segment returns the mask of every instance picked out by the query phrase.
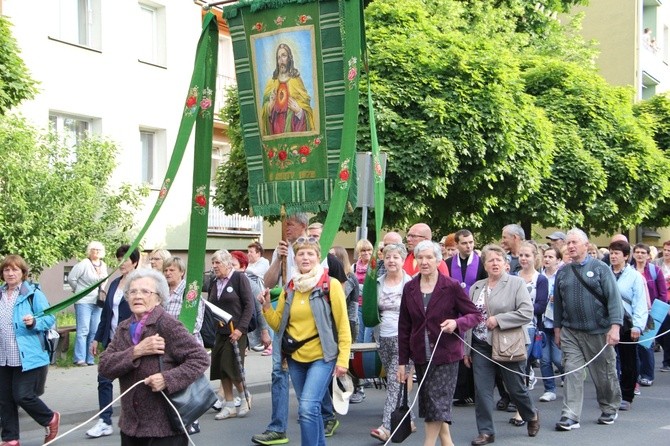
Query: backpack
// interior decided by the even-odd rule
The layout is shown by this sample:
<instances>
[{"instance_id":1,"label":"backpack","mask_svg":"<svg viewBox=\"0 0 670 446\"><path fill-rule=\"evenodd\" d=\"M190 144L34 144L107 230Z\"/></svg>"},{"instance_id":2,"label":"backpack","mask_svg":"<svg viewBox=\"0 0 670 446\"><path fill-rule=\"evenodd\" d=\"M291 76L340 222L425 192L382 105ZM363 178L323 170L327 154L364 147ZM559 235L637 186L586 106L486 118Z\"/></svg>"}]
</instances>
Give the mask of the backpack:
<instances>
[{"instance_id":1,"label":"backpack","mask_svg":"<svg viewBox=\"0 0 670 446\"><path fill-rule=\"evenodd\" d=\"M205 348L213 348L215 343L216 335L216 327L218 323L214 316L212 311L206 304L205 307L203 321L200 331L200 334Z\"/></svg>"},{"instance_id":2,"label":"backpack","mask_svg":"<svg viewBox=\"0 0 670 446\"><path fill-rule=\"evenodd\" d=\"M652 263L649 263L649 269L651 277L653 281L656 281L657 277L657 266Z\"/></svg>"}]
</instances>

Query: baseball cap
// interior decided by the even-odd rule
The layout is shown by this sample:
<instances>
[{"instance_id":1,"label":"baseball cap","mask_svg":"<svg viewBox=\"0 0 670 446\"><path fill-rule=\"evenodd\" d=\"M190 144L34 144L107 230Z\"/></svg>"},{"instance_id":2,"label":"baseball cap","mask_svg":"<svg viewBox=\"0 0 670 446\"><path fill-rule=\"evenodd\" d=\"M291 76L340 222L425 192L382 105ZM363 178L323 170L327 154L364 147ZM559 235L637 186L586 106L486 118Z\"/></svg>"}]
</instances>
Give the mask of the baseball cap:
<instances>
[{"instance_id":1,"label":"baseball cap","mask_svg":"<svg viewBox=\"0 0 670 446\"><path fill-rule=\"evenodd\" d=\"M556 231L546 237L547 239L554 240L564 240L566 239L566 235L562 232L558 231Z\"/></svg>"},{"instance_id":2,"label":"baseball cap","mask_svg":"<svg viewBox=\"0 0 670 446\"><path fill-rule=\"evenodd\" d=\"M354 391L354 386L350 375L347 374L342 377L337 377L333 382L333 394L332 398L333 402L333 407L336 412L342 415L346 415L348 413L349 405L349 400Z\"/></svg>"}]
</instances>

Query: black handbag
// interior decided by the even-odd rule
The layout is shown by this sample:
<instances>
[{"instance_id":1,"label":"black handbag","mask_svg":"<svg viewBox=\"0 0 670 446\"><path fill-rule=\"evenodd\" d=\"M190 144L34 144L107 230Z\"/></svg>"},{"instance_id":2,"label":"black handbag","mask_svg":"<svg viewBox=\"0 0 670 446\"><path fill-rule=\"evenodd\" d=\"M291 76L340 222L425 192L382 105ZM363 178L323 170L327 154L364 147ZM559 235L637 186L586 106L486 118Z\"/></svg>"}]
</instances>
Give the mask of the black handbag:
<instances>
[{"instance_id":1,"label":"black handbag","mask_svg":"<svg viewBox=\"0 0 670 446\"><path fill-rule=\"evenodd\" d=\"M168 408L167 413L170 424L173 430L180 431L184 430L186 426L190 425L211 408L214 403L219 399L216 394L211 388L209 380L204 373L186 388L176 392L169 394L162 392L171 402L174 408L168 404ZM159 357L159 370L163 373L163 367L162 354ZM178 410L178 414L174 411Z\"/></svg>"},{"instance_id":2,"label":"black handbag","mask_svg":"<svg viewBox=\"0 0 670 446\"><path fill-rule=\"evenodd\" d=\"M408 403L407 387L409 387L406 380L403 386L402 384L396 408L391 414L391 430L392 434L391 439L391 443L402 443L411 433L411 417L409 413L410 409Z\"/></svg>"}]
</instances>

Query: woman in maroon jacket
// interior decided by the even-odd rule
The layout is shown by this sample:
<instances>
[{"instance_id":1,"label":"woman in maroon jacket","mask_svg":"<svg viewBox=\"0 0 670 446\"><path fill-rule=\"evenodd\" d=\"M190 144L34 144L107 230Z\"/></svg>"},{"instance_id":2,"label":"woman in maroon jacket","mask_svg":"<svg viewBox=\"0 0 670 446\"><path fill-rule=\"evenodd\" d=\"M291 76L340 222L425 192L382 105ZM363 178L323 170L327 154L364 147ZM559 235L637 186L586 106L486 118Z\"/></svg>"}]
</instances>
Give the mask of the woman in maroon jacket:
<instances>
[{"instance_id":1,"label":"woman in maroon jacket","mask_svg":"<svg viewBox=\"0 0 670 446\"><path fill-rule=\"evenodd\" d=\"M452 444L449 426L452 419L452 402L458 374L458 365L463 356L462 342L455 334L462 336L480 321L480 313L465 293L458 282L439 273L438 266L442 259L441 250L437 243L425 240L421 242L415 247L414 254L420 273L405 285L402 296L398 326L399 361L398 380L403 383L408 377L407 365L410 359L414 361L419 382L426 378L419 391L419 416L425 419L426 433L425 445L436 443L438 436L443 446ZM437 340L441 330L443 333L438 344Z\"/></svg>"},{"instance_id":2,"label":"woman in maroon jacket","mask_svg":"<svg viewBox=\"0 0 670 446\"><path fill-rule=\"evenodd\" d=\"M186 329L183 324L165 312L159 304L169 296L167 283L163 275L153 270L144 269L135 271L128 276L125 292L133 316L120 323L113 339L100 358L99 373L111 380L119 379L122 394L139 381L145 382L134 388L121 399L122 409L119 423L122 446L138 446L148 444L155 446L188 446L186 433L173 430L167 416L167 411L172 410L160 392L164 390L167 394L184 389L198 378L209 365L209 359L206 351ZM163 372L159 371L159 355L163 355Z\"/></svg>"}]
</instances>

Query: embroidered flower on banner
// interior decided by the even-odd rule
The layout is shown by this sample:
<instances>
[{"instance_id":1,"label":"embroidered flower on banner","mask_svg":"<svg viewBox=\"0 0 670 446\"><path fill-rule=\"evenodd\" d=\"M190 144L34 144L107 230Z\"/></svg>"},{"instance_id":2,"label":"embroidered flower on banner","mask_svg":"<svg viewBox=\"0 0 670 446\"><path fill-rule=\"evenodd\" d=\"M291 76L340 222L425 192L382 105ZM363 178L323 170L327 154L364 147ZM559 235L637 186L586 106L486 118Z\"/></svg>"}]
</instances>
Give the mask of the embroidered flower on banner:
<instances>
[{"instance_id":1,"label":"embroidered flower on banner","mask_svg":"<svg viewBox=\"0 0 670 446\"><path fill-rule=\"evenodd\" d=\"M158 198L160 201L164 200L168 193L169 188L170 186L171 180L170 178L166 178L159 192L159 194Z\"/></svg>"},{"instance_id":2,"label":"embroidered flower on banner","mask_svg":"<svg viewBox=\"0 0 670 446\"><path fill-rule=\"evenodd\" d=\"M311 16L302 14L297 17L296 22L297 25L302 25L307 23L307 22L312 20L312 18Z\"/></svg>"},{"instance_id":3,"label":"embroidered flower on banner","mask_svg":"<svg viewBox=\"0 0 670 446\"><path fill-rule=\"evenodd\" d=\"M271 146L264 144L263 147L269 165L281 169L285 169L296 163L303 164L308 162L309 158L318 148L322 141L321 136L302 144L280 144L276 146Z\"/></svg>"},{"instance_id":4,"label":"embroidered flower on banner","mask_svg":"<svg viewBox=\"0 0 670 446\"><path fill-rule=\"evenodd\" d=\"M352 57L348 62L348 71L347 75L348 85L349 90L353 89L356 85L358 75L357 64L357 57Z\"/></svg>"},{"instance_id":5,"label":"embroidered flower on banner","mask_svg":"<svg viewBox=\"0 0 670 446\"><path fill-rule=\"evenodd\" d=\"M203 95L200 101L200 116L205 117L211 113L212 101L212 90L209 88L205 88L203 91Z\"/></svg>"},{"instance_id":6,"label":"embroidered flower on banner","mask_svg":"<svg viewBox=\"0 0 670 446\"><path fill-rule=\"evenodd\" d=\"M198 86L193 86L189 91L185 105L184 114L191 116L197 112L198 102L199 90Z\"/></svg>"},{"instance_id":7,"label":"embroidered flower on banner","mask_svg":"<svg viewBox=\"0 0 670 446\"><path fill-rule=\"evenodd\" d=\"M266 30L265 24L261 22L258 22L253 25L252 31L258 32L262 32Z\"/></svg>"},{"instance_id":8,"label":"embroidered flower on banner","mask_svg":"<svg viewBox=\"0 0 670 446\"><path fill-rule=\"evenodd\" d=\"M286 18L287 17L279 16L274 20L274 23L279 27L281 27L283 24Z\"/></svg>"},{"instance_id":9,"label":"embroidered flower on banner","mask_svg":"<svg viewBox=\"0 0 670 446\"><path fill-rule=\"evenodd\" d=\"M379 182L383 181L382 174L383 174L381 165L378 157L375 157L374 161L374 165L375 181Z\"/></svg>"},{"instance_id":10,"label":"embroidered flower on banner","mask_svg":"<svg viewBox=\"0 0 670 446\"><path fill-rule=\"evenodd\" d=\"M200 215L204 215L206 213L207 199L205 193L206 190L204 185L202 185L196 188L196 192L194 198L194 210L200 214Z\"/></svg>"},{"instance_id":11,"label":"embroidered flower on banner","mask_svg":"<svg viewBox=\"0 0 670 446\"><path fill-rule=\"evenodd\" d=\"M338 186L342 189L346 189L348 185L348 181L350 177L350 172L349 167L350 159L348 158L342 162L340 166L340 170L338 176L339 181L338 182Z\"/></svg>"},{"instance_id":12,"label":"embroidered flower on banner","mask_svg":"<svg viewBox=\"0 0 670 446\"><path fill-rule=\"evenodd\" d=\"M193 302L197 299L198 295L199 286L197 281L193 281L193 282L189 284L188 290L185 297L187 302Z\"/></svg>"}]
</instances>

